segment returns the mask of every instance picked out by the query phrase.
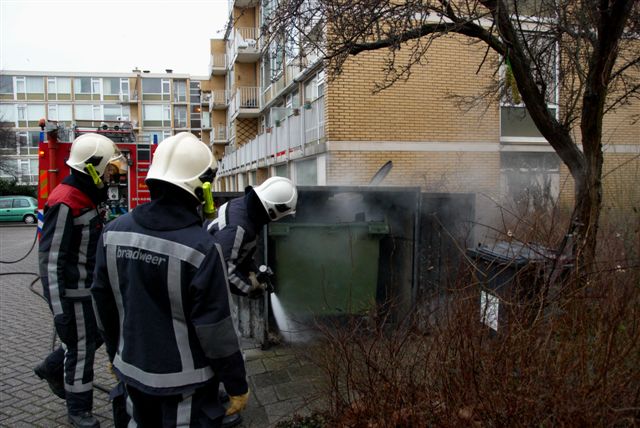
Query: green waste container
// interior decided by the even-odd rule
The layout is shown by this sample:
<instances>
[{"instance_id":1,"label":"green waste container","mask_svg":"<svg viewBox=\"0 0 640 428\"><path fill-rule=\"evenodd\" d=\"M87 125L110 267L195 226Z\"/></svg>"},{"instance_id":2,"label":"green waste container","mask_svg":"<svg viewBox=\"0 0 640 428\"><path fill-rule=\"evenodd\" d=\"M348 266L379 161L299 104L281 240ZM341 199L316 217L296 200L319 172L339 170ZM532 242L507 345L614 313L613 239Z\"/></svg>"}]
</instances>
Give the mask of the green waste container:
<instances>
[{"instance_id":1,"label":"green waste container","mask_svg":"<svg viewBox=\"0 0 640 428\"><path fill-rule=\"evenodd\" d=\"M357 314L371 308L375 303L378 278L378 264L380 239L389 234L389 226L384 222L353 222L329 224L305 223L273 223L269 225L269 236L274 239L275 255L276 293L284 310L293 317L303 318L309 316L345 314Z\"/></svg>"}]
</instances>

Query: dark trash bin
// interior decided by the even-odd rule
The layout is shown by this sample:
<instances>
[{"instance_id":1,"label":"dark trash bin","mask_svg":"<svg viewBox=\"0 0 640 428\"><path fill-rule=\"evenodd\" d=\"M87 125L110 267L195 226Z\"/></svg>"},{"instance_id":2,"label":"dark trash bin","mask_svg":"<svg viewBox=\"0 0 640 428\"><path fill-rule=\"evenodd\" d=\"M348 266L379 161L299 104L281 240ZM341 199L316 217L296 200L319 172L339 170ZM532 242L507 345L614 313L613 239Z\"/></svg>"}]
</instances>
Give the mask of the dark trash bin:
<instances>
[{"instance_id":1,"label":"dark trash bin","mask_svg":"<svg viewBox=\"0 0 640 428\"><path fill-rule=\"evenodd\" d=\"M556 252L536 244L526 244L515 242L500 241L491 246L485 245L467 250L467 254L474 263L474 276L479 286L479 319L481 323L491 329L494 333L520 325L528 325L539 309L542 302L542 292L546 278L556 258Z\"/></svg>"}]
</instances>

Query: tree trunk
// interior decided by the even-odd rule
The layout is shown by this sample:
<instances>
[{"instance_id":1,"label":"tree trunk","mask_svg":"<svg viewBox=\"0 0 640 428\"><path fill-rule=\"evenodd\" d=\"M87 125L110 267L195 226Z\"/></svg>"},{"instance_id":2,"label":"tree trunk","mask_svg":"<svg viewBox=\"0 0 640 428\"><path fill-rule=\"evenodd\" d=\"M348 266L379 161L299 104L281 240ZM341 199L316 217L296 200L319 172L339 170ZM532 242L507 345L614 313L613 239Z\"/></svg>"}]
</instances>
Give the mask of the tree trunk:
<instances>
[{"instance_id":1,"label":"tree trunk","mask_svg":"<svg viewBox=\"0 0 640 428\"><path fill-rule=\"evenodd\" d=\"M575 258L575 272L587 273L593 271L596 252L597 234L599 225L600 211L602 203L602 185L601 181L602 153L600 153L599 159L589 159L589 165L584 173L579 179L575 179L576 189L575 193L576 201L572 218L572 223L569 228L569 232L573 239L573 251ZM597 168L597 172L591 168Z\"/></svg>"}]
</instances>

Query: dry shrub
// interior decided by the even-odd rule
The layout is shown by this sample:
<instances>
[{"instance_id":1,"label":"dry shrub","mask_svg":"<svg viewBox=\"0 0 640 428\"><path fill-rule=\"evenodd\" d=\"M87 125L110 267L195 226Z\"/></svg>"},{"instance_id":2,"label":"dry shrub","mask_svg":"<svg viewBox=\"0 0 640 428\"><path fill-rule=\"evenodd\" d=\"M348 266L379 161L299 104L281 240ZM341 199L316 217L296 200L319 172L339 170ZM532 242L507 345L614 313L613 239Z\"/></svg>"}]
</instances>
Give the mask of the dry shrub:
<instances>
[{"instance_id":1,"label":"dry shrub","mask_svg":"<svg viewBox=\"0 0 640 428\"><path fill-rule=\"evenodd\" d=\"M399 320L354 317L346 324L323 326L323 349L313 358L327 376L325 392L329 408L323 415L327 426L343 427L498 426L640 426L640 268L637 258L639 242L637 225L632 225L623 238L603 226L598 271L588 277L581 276L580 272L558 277L559 284L549 288L557 292L544 294L544 281L522 302L505 301L504 309L509 319L493 333L480 322L479 287L472 268L462 269L437 309L438 317L414 313Z\"/></svg>"}]
</instances>

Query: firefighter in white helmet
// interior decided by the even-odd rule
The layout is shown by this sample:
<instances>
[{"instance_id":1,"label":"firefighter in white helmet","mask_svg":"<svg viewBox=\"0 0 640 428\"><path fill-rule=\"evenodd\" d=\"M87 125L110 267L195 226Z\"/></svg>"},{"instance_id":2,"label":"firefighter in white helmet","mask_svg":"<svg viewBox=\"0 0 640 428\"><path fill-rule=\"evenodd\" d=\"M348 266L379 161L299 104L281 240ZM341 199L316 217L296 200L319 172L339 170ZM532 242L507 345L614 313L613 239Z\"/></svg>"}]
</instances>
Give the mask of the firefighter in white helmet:
<instances>
[{"instance_id":1,"label":"firefighter in white helmet","mask_svg":"<svg viewBox=\"0 0 640 428\"><path fill-rule=\"evenodd\" d=\"M245 195L234 199L220 206L217 218L207 223L206 228L212 234L222 247L228 270L229 281L235 294L244 295L259 296L266 286L257 281L257 268L253 260L253 256L256 250L257 237L263 226L272 221L276 221L288 215L295 214L298 196L297 188L289 178L279 177L271 177L257 187L248 186L245 190Z\"/></svg>"},{"instance_id":2,"label":"firefighter in white helmet","mask_svg":"<svg viewBox=\"0 0 640 428\"><path fill-rule=\"evenodd\" d=\"M94 268L96 247L103 225L103 220L97 209L98 204L106 200L106 189L101 179L108 164L119 156L119 151L110 138L97 134L84 134L74 140L66 164L72 168L71 172L51 193L44 208L44 219L39 246L40 274L45 296L53 313L56 331L64 345L49 355L34 371L41 378L47 380L51 389L57 396L66 399L69 421L74 427L96 427L100 424L92 414L93 366L95 351L102 343L96 327L90 292Z\"/></svg>"},{"instance_id":3,"label":"firefighter in white helmet","mask_svg":"<svg viewBox=\"0 0 640 428\"><path fill-rule=\"evenodd\" d=\"M231 396L232 408L229 413L241 411L246 405L249 393L244 362L230 314L228 289L225 268L220 248L209 235L202 232L202 220L198 210L203 201L203 185L214 178L215 161L209 148L192 134L184 132L166 139L157 146L146 180L152 200L119 217L107 225L98 245L95 274L92 289L97 318L115 374L125 384L128 396L132 403L132 417L137 426L155 426L213 427L220 426L226 410L218 401L218 386L221 381Z\"/></svg>"}]
</instances>

